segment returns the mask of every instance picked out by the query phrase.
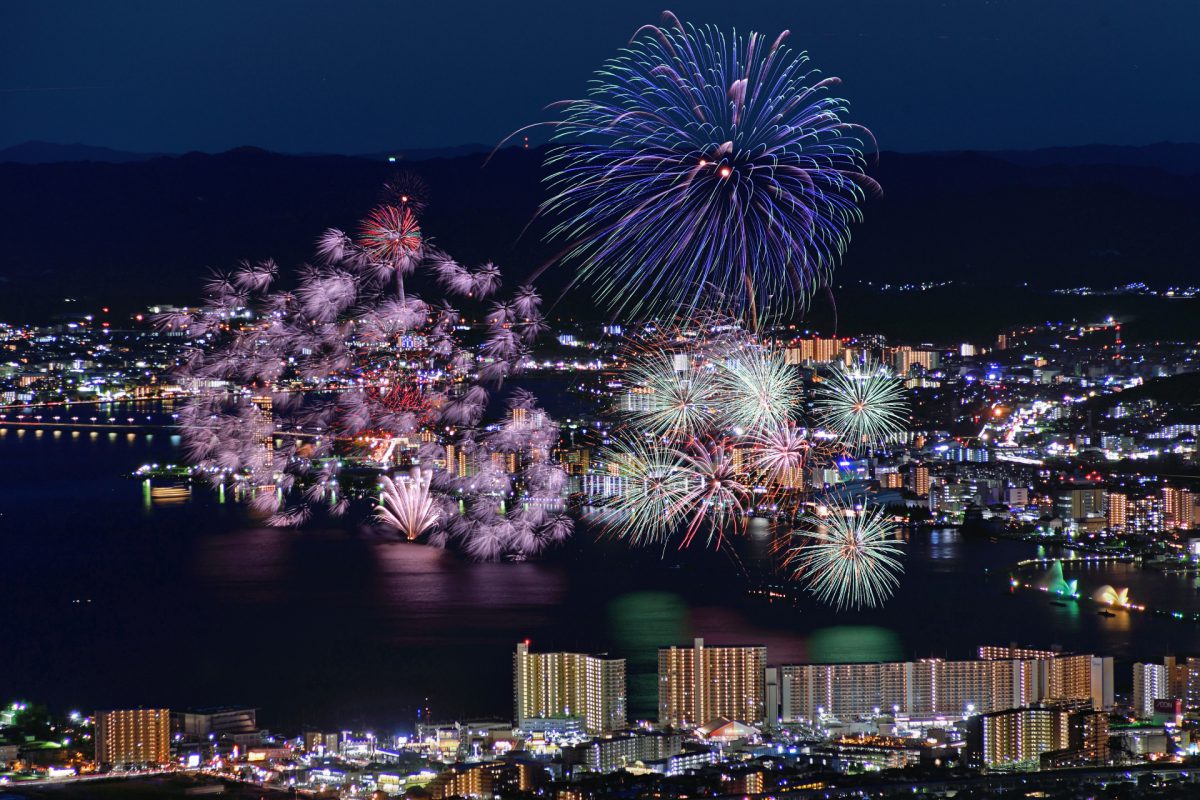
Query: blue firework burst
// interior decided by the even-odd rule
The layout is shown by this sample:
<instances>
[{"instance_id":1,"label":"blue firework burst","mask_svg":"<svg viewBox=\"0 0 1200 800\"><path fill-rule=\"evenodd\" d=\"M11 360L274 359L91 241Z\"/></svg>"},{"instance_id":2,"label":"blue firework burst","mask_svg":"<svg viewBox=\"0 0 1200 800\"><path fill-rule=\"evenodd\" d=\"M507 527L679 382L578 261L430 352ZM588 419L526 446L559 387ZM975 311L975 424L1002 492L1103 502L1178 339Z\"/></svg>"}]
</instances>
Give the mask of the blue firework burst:
<instances>
[{"instance_id":1,"label":"blue firework burst","mask_svg":"<svg viewBox=\"0 0 1200 800\"><path fill-rule=\"evenodd\" d=\"M826 284L848 245L850 225L860 219L860 201L878 186L864 174L867 130L846 121L846 102L828 93L840 80L818 77L805 56L784 46L787 31L772 41L754 32L746 36L683 24L668 14L663 25L642 27L627 47L600 69L585 98L568 103L553 135L557 145L547 157L551 196L542 209L556 219L550 237L565 242L564 259L577 264L582 278L594 284L602 301L630 313L707 307L717 298L726 307L760 316L804 307L814 291Z\"/></svg>"}]
</instances>

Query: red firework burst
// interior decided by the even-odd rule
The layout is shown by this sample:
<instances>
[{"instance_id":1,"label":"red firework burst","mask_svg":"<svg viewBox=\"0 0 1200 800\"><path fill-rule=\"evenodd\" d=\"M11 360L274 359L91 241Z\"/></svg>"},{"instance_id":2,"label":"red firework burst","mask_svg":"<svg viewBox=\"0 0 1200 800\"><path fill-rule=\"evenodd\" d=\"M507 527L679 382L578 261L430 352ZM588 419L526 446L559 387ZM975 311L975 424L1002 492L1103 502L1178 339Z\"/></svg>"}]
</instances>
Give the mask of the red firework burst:
<instances>
[{"instance_id":1,"label":"red firework burst","mask_svg":"<svg viewBox=\"0 0 1200 800\"><path fill-rule=\"evenodd\" d=\"M393 381L384 384L370 386L365 390L368 396L393 413L400 413L407 412L415 414L419 419L424 420L430 415L433 410L428 398L419 386Z\"/></svg>"},{"instance_id":2,"label":"red firework burst","mask_svg":"<svg viewBox=\"0 0 1200 800\"><path fill-rule=\"evenodd\" d=\"M360 245L375 258L382 261L397 261L404 257L412 255L420 249L422 241L422 234L416 217L409 208L402 208L391 205L382 205L373 210L362 223L360 230Z\"/></svg>"}]
</instances>

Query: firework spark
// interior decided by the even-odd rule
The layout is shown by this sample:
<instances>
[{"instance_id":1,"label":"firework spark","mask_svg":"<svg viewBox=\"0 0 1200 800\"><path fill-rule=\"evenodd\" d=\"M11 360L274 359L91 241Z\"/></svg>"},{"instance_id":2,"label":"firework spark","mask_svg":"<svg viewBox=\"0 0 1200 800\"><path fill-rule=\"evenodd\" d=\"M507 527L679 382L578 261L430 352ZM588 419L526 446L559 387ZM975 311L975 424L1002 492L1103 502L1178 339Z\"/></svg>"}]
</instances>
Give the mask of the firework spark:
<instances>
[{"instance_id":1,"label":"firework spark","mask_svg":"<svg viewBox=\"0 0 1200 800\"><path fill-rule=\"evenodd\" d=\"M429 492L432 471L413 469L410 475L394 479L387 476L382 477L381 503L376 508L379 518L402 533L410 540L414 540L438 523L440 512Z\"/></svg>"},{"instance_id":2,"label":"firework spark","mask_svg":"<svg viewBox=\"0 0 1200 800\"><path fill-rule=\"evenodd\" d=\"M754 465L773 483L794 487L802 485L804 468L814 447L805 432L789 420L778 425L763 430L753 439L754 451Z\"/></svg>"},{"instance_id":3,"label":"firework spark","mask_svg":"<svg viewBox=\"0 0 1200 800\"><path fill-rule=\"evenodd\" d=\"M851 452L862 452L894 438L904 432L908 408L903 383L886 368L872 361L837 368L819 385L815 393L814 407L820 424L837 435Z\"/></svg>"},{"instance_id":4,"label":"firework spark","mask_svg":"<svg viewBox=\"0 0 1200 800\"><path fill-rule=\"evenodd\" d=\"M708 298L723 295L735 299L736 310L760 314L803 306L814 291L825 285L848 245L850 224L860 219L859 205L867 190L878 191L878 185L864 174L866 130L845 121L846 101L826 95L838 78L817 79L804 54L785 48L786 31L772 42L757 33L744 36L683 24L668 14L664 25L643 27L624 50L601 68L586 98L569 102L555 129L556 148L548 155L550 198L542 208L558 220L550 236L568 242L566 258L577 263L582 277L597 284L600 299L632 313L704 307Z\"/></svg>"},{"instance_id":5,"label":"firework spark","mask_svg":"<svg viewBox=\"0 0 1200 800\"><path fill-rule=\"evenodd\" d=\"M898 574L903 571L900 559L903 550L893 537L894 527L886 518L883 510L879 507L857 511L839 502L829 505L829 516L809 516L804 520L815 529L809 535L812 541L793 550L789 558L795 569L795 575L821 602L833 605L836 609L878 606L888 599L898 585Z\"/></svg>"}]
</instances>

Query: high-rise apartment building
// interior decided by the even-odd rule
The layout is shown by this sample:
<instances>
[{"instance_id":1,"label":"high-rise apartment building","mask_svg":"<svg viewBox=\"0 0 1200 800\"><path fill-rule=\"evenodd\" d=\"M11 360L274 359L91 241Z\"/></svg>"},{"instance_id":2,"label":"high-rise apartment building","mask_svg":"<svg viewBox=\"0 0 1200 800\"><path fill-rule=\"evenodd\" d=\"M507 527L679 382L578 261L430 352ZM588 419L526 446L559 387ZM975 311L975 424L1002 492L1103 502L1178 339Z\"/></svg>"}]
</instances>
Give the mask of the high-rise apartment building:
<instances>
[{"instance_id":1,"label":"high-rise apartment building","mask_svg":"<svg viewBox=\"0 0 1200 800\"><path fill-rule=\"evenodd\" d=\"M676 647L660 648L658 656L659 704L659 725L694 728L719 718L760 725L765 719L765 684L766 648L761 646L705 647L703 639L696 638L692 647Z\"/></svg>"},{"instance_id":2,"label":"high-rise apartment building","mask_svg":"<svg viewBox=\"0 0 1200 800\"><path fill-rule=\"evenodd\" d=\"M212 734L219 737L228 734L246 734L257 730L256 708L229 706L225 707L206 708L171 713L172 732L195 738L203 738Z\"/></svg>"},{"instance_id":3,"label":"high-rise apartment building","mask_svg":"<svg viewBox=\"0 0 1200 800\"><path fill-rule=\"evenodd\" d=\"M939 355L937 351L922 349L915 349L910 346L900 346L894 349L893 363L896 373L901 376L907 376L914 366L919 366L924 372L931 372L939 366Z\"/></svg>"},{"instance_id":4,"label":"high-rise apartment building","mask_svg":"<svg viewBox=\"0 0 1200 800\"><path fill-rule=\"evenodd\" d=\"M1169 487L1164 487L1162 491L1163 497L1163 514L1165 526L1172 529L1189 530L1194 527L1194 505L1191 491L1185 488Z\"/></svg>"},{"instance_id":5,"label":"high-rise apartment building","mask_svg":"<svg viewBox=\"0 0 1200 800\"><path fill-rule=\"evenodd\" d=\"M1200 710L1200 658L1188 657L1185 664L1185 706L1190 711Z\"/></svg>"},{"instance_id":6,"label":"high-rise apartment building","mask_svg":"<svg viewBox=\"0 0 1200 800\"><path fill-rule=\"evenodd\" d=\"M921 465L916 465L911 468L910 474L912 491L920 497L927 497L930 492L931 484L930 473L928 467Z\"/></svg>"},{"instance_id":7,"label":"high-rise apartment building","mask_svg":"<svg viewBox=\"0 0 1200 800\"><path fill-rule=\"evenodd\" d=\"M982 716L982 762L984 766L993 767L1034 762L1045 752L1069 749L1070 743L1070 713L1066 708L1052 707L1030 707L993 712Z\"/></svg>"},{"instance_id":8,"label":"high-rise apartment building","mask_svg":"<svg viewBox=\"0 0 1200 800\"><path fill-rule=\"evenodd\" d=\"M517 645L514 661L514 702L517 727L523 730L542 730L576 726L591 734L609 733L625 726L627 709L625 660L574 653L530 653L528 641Z\"/></svg>"},{"instance_id":9,"label":"high-rise apartment building","mask_svg":"<svg viewBox=\"0 0 1200 800\"><path fill-rule=\"evenodd\" d=\"M1020 766L1065 767L1104 764L1110 761L1108 715L1082 704L1040 705L994 712L972 719L968 728L968 758L980 765L993 768Z\"/></svg>"},{"instance_id":10,"label":"high-rise apartment building","mask_svg":"<svg viewBox=\"0 0 1200 800\"><path fill-rule=\"evenodd\" d=\"M1168 678L1168 671L1165 664L1134 663L1133 668L1133 708L1136 715L1142 718L1149 718L1154 716L1154 700L1159 699L1167 699L1171 697Z\"/></svg>"},{"instance_id":11,"label":"high-rise apartment building","mask_svg":"<svg viewBox=\"0 0 1200 800\"><path fill-rule=\"evenodd\" d=\"M1110 528L1124 528L1128 520L1128 499L1125 494L1117 492L1108 492L1106 499L1106 525Z\"/></svg>"},{"instance_id":12,"label":"high-rise apartment building","mask_svg":"<svg viewBox=\"0 0 1200 800\"><path fill-rule=\"evenodd\" d=\"M170 761L170 734L171 722L169 709L134 709L130 710L109 710L96 712L94 736L96 761L101 764L117 767L148 766L163 765Z\"/></svg>"},{"instance_id":13,"label":"high-rise apartment building","mask_svg":"<svg viewBox=\"0 0 1200 800\"><path fill-rule=\"evenodd\" d=\"M919 717L946 716L965 716L1048 702L1068 702L1109 709L1112 705L1112 658L1097 658L1089 655L1065 656L1047 651L984 647L977 661L948 661L934 658L913 662L794 665L779 668L779 717L786 723L830 715L844 719L894 711ZM1017 658L1003 657L1003 652L1020 654Z\"/></svg>"},{"instance_id":14,"label":"high-rise apartment building","mask_svg":"<svg viewBox=\"0 0 1200 800\"><path fill-rule=\"evenodd\" d=\"M1062 655L1046 662L1046 699L1052 701L1089 701L1094 709L1110 709L1114 703L1113 674L1113 659L1109 657L1098 657L1090 655Z\"/></svg>"}]
</instances>

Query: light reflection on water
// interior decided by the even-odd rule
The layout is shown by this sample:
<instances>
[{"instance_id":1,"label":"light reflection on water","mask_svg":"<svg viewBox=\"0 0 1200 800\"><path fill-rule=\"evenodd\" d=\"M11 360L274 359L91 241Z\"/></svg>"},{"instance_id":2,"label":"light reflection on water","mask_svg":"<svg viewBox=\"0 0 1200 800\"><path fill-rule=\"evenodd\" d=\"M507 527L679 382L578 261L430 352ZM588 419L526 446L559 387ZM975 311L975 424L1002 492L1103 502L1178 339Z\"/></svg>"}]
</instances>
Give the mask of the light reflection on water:
<instances>
[{"instance_id":1,"label":"light reflection on water","mask_svg":"<svg viewBox=\"0 0 1200 800\"><path fill-rule=\"evenodd\" d=\"M639 717L654 714L657 647L703 637L710 644L766 644L771 663L970 656L979 644L1009 642L1103 652L1127 659L1200 651L1200 627L1118 612L1105 618L1090 604L1069 602L1057 607L1039 593L1005 591L1008 566L1035 553L1035 547L946 530L903 532L906 571L896 596L884 609L837 613L802 598L796 608L748 600L739 574L768 569L779 560L778 537L756 527L733 558L685 557L667 550L668 569L651 553L642 558L599 546L547 563L473 565L450 553L392 541L356 524L297 531L264 528L245 517L245 509L200 489L176 505L146 502L142 482L119 477L143 463L171 461L179 442L175 434L36 437L0 431L0 466L10 478L0 484L0 533L7 563L20 564L0 585L0 602L23 613L1 616L0 684L58 705L254 703L278 723L351 724L355 717L396 723L428 696L436 716L509 713L512 646L531 638L535 647L610 652L628 659L631 706ZM1083 585L1129 586L1136 601L1160 594L1200 604L1200 581L1194 576L1163 578L1128 565L1088 566L1067 563ZM126 663L122 671L78 669L79 663ZM95 600L89 607L69 602L81 596Z\"/></svg>"}]
</instances>

